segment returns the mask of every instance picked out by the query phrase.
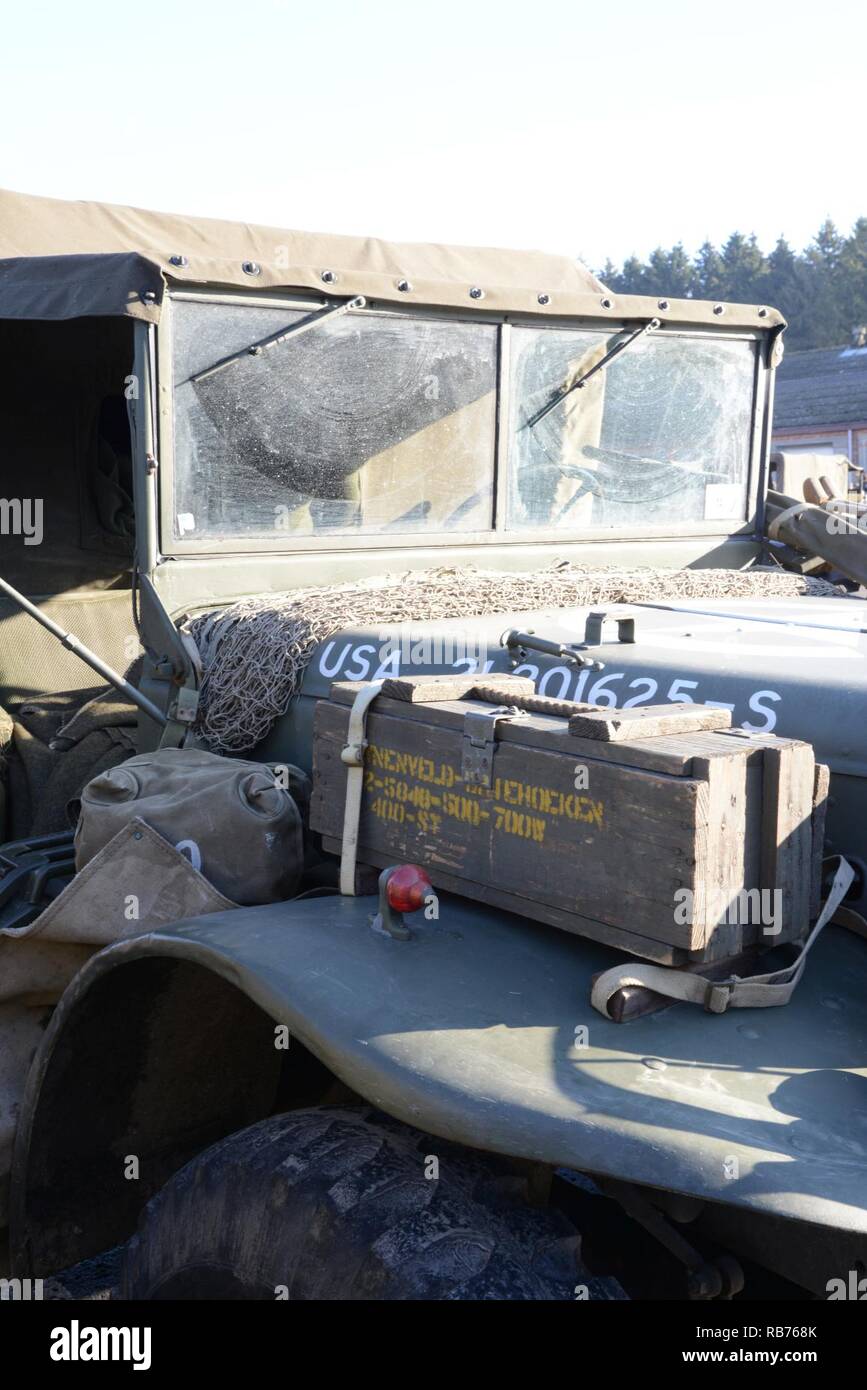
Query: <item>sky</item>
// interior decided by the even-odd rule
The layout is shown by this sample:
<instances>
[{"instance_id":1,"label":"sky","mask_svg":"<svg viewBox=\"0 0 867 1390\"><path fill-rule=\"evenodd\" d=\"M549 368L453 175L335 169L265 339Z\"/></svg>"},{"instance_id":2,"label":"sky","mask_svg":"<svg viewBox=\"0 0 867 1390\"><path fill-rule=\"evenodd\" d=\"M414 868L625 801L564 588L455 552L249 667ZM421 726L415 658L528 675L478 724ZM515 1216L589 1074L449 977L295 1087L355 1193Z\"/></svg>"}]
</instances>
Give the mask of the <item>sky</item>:
<instances>
[{"instance_id":1,"label":"sky","mask_svg":"<svg viewBox=\"0 0 867 1390\"><path fill-rule=\"evenodd\" d=\"M402 0L304 0L76 0L0 1L0 187L66 198L83 198L309 230L373 235L387 238L537 248L579 257L595 268L681 241L691 253L707 238L719 244L734 230L755 234L768 251L781 233L800 249L828 215L845 231L867 208L864 124L867 6L854 0L724 0L520 0Z\"/></svg>"}]
</instances>

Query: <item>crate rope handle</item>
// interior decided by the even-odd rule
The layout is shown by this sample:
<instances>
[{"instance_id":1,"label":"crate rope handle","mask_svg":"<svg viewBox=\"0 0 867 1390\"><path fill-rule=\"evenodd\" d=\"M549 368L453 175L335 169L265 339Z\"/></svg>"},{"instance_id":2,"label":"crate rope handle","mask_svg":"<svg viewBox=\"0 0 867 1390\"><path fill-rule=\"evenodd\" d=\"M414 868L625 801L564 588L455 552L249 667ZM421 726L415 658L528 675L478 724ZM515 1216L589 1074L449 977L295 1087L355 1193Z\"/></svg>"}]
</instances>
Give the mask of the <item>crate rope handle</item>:
<instances>
[{"instance_id":1,"label":"crate rope handle","mask_svg":"<svg viewBox=\"0 0 867 1390\"><path fill-rule=\"evenodd\" d=\"M667 967L650 964L618 966L604 972L596 979L591 992L591 1005L610 1020L608 1005L615 992L629 986L644 987L674 1000L701 1004L709 1012L721 1014L729 1008L779 1006L788 1003L804 971L808 954L820 934L838 910L855 876L852 866L841 855L835 877L819 918L793 962L777 971L746 978L734 975L725 981L714 981L697 974L687 974ZM867 939L867 920L846 908L839 923Z\"/></svg>"},{"instance_id":2,"label":"crate rope handle","mask_svg":"<svg viewBox=\"0 0 867 1390\"><path fill-rule=\"evenodd\" d=\"M525 712L558 716L567 718L574 714L600 710L608 707L566 700L562 700L539 694L528 695L518 694L506 687L500 687L493 682L477 684L469 693L473 696L487 703L506 705Z\"/></svg>"}]
</instances>

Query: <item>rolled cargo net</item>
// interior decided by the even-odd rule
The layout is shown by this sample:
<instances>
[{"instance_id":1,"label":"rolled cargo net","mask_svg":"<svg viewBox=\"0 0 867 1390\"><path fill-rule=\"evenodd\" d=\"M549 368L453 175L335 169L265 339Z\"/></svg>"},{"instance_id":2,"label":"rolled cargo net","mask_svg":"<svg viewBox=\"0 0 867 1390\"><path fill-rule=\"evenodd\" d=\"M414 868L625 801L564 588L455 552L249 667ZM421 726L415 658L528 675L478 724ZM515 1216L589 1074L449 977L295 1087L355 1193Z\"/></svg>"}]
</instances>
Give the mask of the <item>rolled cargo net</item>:
<instances>
[{"instance_id":1,"label":"rolled cargo net","mask_svg":"<svg viewBox=\"0 0 867 1390\"><path fill-rule=\"evenodd\" d=\"M712 569L663 570L563 565L528 573L446 568L385 575L372 580L247 597L219 611L196 616L185 625L201 654L203 673L196 733L214 752L237 753L253 750L284 713L299 690L307 666L318 645L347 629L440 620L514 614L542 609L581 607L600 604L655 602L680 599L842 597L842 591L826 581L779 570L734 570Z\"/></svg>"}]
</instances>

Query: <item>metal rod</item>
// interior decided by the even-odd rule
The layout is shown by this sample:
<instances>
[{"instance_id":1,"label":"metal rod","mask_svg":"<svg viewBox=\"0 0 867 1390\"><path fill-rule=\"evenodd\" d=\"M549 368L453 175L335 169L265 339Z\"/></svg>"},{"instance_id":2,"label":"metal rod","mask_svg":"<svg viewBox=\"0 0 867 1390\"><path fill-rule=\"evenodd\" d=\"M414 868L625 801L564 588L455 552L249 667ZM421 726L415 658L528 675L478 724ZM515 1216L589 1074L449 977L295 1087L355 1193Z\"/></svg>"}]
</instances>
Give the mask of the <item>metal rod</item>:
<instances>
[{"instance_id":1,"label":"metal rod","mask_svg":"<svg viewBox=\"0 0 867 1390\"><path fill-rule=\"evenodd\" d=\"M861 626L844 627L831 623L814 622L797 617L793 618L776 618L735 610L707 610L690 606L676 606L672 604L656 603L646 600L634 600L634 606L685 615L705 616L716 619L720 618L794 628L804 628L829 631L844 639L848 636L867 633L867 627ZM689 605L689 600L684 600L685 605ZM842 600L836 599L835 604Z\"/></svg>"},{"instance_id":2,"label":"metal rod","mask_svg":"<svg viewBox=\"0 0 867 1390\"><path fill-rule=\"evenodd\" d=\"M188 380L194 385L212 376L245 356L256 356L269 349L288 340L299 336L325 322L330 321L351 311L364 309L367 301L364 296L356 296L348 301L307 318L299 323L294 323L265 339L260 340L191 376Z\"/></svg>"},{"instance_id":3,"label":"metal rod","mask_svg":"<svg viewBox=\"0 0 867 1390\"><path fill-rule=\"evenodd\" d=\"M534 633L508 629L500 638L501 645L506 648L513 659L524 659L515 655L528 649L568 661L582 668L597 670L604 670L604 664L588 656L574 644L563 643L538 637Z\"/></svg>"},{"instance_id":4,"label":"metal rod","mask_svg":"<svg viewBox=\"0 0 867 1390\"><path fill-rule=\"evenodd\" d=\"M166 715L144 695L73 635L62 628L4 579L0 576L0 590L54 636L61 644L89 666L112 686L124 695L152 720L164 727L169 723Z\"/></svg>"},{"instance_id":5,"label":"metal rod","mask_svg":"<svg viewBox=\"0 0 867 1390\"><path fill-rule=\"evenodd\" d=\"M526 422L525 428L531 429L544 418L571 393L584 387L589 380L641 337L659 328L661 323L660 319L654 318L637 329L621 342L608 351L600 360L572 384L561 389L539 410Z\"/></svg>"}]
</instances>

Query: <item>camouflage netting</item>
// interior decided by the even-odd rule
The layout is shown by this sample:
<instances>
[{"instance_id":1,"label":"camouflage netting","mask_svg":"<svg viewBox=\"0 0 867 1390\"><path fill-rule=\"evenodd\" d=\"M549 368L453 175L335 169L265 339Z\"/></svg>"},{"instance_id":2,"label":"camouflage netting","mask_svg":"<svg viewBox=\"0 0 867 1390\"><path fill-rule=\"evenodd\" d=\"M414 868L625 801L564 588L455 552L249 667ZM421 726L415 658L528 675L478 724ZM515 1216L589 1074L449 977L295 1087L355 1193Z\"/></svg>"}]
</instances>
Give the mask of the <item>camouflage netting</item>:
<instances>
[{"instance_id":1,"label":"camouflage netting","mask_svg":"<svg viewBox=\"0 0 867 1390\"><path fill-rule=\"evenodd\" d=\"M200 712L196 732L214 751L234 753L250 751L264 738L300 689L303 675L317 645L346 629L468 617L472 618L587 605L685 599L841 596L841 590L825 581L776 570L664 570L562 565L536 572L503 572L450 568L386 575L374 580L249 597L221 611L198 616L186 625L201 652L203 671Z\"/></svg>"}]
</instances>

